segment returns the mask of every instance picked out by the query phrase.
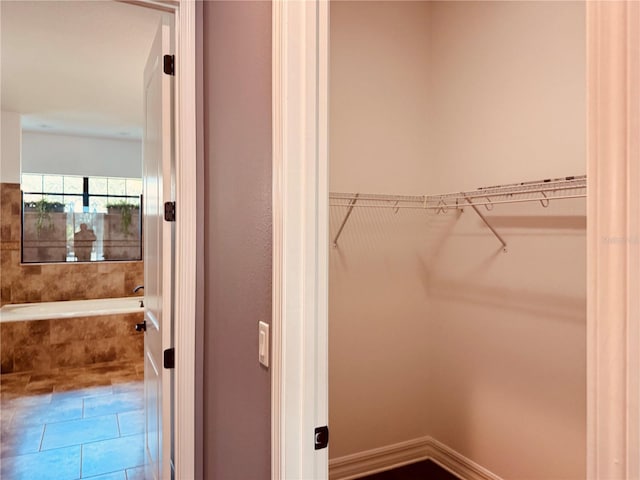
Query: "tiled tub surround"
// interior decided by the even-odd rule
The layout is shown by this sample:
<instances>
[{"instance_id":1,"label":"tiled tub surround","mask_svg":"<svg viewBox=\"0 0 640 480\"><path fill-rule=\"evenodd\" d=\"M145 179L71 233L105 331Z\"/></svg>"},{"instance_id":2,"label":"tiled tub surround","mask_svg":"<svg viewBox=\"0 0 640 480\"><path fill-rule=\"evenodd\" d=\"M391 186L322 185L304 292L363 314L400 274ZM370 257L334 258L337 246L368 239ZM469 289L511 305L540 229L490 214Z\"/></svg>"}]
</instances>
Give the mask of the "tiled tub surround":
<instances>
[{"instance_id":1,"label":"tiled tub surround","mask_svg":"<svg viewBox=\"0 0 640 480\"><path fill-rule=\"evenodd\" d=\"M19 184L0 183L0 307L4 304L120 297L133 295L132 291L135 286L143 283L143 261L128 262L95 262L79 263L75 262L46 264L21 264L20 244L21 238L21 193Z\"/></svg>"},{"instance_id":2,"label":"tiled tub surround","mask_svg":"<svg viewBox=\"0 0 640 480\"><path fill-rule=\"evenodd\" d=\"M135 480L144 478L143 403L143 335L135 331L134 326L144 318L140 312L0 323L1 372L0 379L0 479L72 480L88 478ZM0 307L8 304L113 298L131 296L134 287L143 283L143 262L97 262L93 263L21 264L21 197L19 184L0 183Z\"/></svg>"},{"instance_id":3,"label":"tiled tub surround","mask_svg":"<svg viewBox=\"0 0 640 480\"><path fill-rule=\"evenodd\" d=\"M140 361L143 357L143 334L135 331L135 324L143 321L143 312L135 313L23 321L4 322L0 324L1 374L24 372L43 374L61 369L86 366L105 362L120 361Z\"/></svg>"}]
</instances>

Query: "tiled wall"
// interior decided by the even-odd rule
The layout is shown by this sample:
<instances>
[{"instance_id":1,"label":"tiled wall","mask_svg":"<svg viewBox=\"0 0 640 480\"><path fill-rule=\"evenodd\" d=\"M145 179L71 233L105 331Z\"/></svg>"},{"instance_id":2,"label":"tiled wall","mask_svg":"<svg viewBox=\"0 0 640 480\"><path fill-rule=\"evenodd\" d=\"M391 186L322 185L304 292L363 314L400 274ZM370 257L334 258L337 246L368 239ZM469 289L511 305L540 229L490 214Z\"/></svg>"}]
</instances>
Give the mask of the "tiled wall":
<instances>
[{"instance_id":1,"label":"tiled wall","mask_svg":"<svg viewBox=\"0 0 640 480\"><path fill-rule=\"evenodd\" d=\"M21 197L19 184L0 183L0 306L5 304L120 297L133 295L132 291L135 286L143 283L143 263L139 261L133 262L104 262L82 263L30 264L21 265L20 245L21 233L20 205Z\"/></svg>"},{"instance_id":2,"label":"tiled wall","mask_svg":"<svg viewBox=\"0 0 640 480\"><path fill-rule=\"evenodd\" d=\"M136 313L47 320L6 322L0 325L1 374L21 372L42 373L55 369L71 367L79 367L118 360L140 361L143 357L143 334L135 331L135 324L143 321L143 313Z\"/></svg>"}]
</instances>

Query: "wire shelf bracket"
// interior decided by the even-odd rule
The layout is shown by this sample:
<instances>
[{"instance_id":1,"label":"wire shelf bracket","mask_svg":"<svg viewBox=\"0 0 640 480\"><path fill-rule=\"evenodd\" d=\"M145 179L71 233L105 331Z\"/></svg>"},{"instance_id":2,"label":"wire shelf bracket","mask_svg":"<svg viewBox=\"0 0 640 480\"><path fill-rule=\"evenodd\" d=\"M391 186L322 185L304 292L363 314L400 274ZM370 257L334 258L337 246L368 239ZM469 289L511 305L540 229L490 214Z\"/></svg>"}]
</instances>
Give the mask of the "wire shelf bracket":
<instances>
[{"instance_id":1,"label":"wire shelf bracket","mask_svg":"<svg viewBox=\"0 0 640 480\"><path fill-rule=\"evenodd\" d=\"M339 228L333 241L333 248L337 248L338 244L338 240L357 202L359 195L357 192L354 197L350 201L347 212Z\"/></svg>"},{"instance_id":2,"label":"wire shelf bracket","mask_svg":"<svg viewBox=\"0 0 640 480\"><path fill-rule=\"evenodd\" d=\"M489 222L486 218L478 208L469 198L466 199L469 204L484 223L490 230L502 245L502 249L504 253L507 253L507 244L501 236Z\"/></svg>"}]
</instances>

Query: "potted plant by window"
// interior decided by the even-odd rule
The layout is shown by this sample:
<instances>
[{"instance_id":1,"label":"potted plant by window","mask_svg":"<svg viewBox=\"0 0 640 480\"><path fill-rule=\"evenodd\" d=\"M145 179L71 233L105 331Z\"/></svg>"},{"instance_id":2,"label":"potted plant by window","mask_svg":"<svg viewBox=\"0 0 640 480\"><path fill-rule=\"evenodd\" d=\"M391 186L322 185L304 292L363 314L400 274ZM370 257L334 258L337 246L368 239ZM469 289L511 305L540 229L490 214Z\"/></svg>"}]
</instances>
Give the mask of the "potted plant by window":
<instances>
[{"instance_id":1,"label":"potted plant by window","mask_svg":"<svg viewBox=\"0 0 640 480\"><path fill-rule=\"evenodd\" d=\"M104 218L104 260L141 260L140 212L140 207L138 205L124 201L107 204L107 213Z\"/></svg>"},{"instance_id":2,"label":"potted plant by window","mask_svg":"<svg viewBox=\"0 0 640 480\"><path fill-rule=\"evenodd\" d=\"M61 203L44 199L37 201L25 202L23 208L23 262L65 262L67 257L66 232L67 215L64 211L65 206Z\"/></svg>"}]
</instances>

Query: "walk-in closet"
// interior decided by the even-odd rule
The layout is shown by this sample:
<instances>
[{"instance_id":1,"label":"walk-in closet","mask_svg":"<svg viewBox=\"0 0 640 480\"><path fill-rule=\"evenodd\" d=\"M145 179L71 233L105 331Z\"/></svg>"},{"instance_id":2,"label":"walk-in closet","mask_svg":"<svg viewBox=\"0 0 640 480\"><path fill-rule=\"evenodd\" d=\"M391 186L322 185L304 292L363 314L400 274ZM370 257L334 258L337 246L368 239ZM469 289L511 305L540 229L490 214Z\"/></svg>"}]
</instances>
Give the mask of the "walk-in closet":
<instances>
[{"instance_id":1,"label":"walk-in closet","mask_svg":"<svg viewBox=\"0 0 640 480\"><path fill-rule=\"evenodd\" d=\"M491 1L332 1L330 5L329 157L330 161L329 372L330 478L350 478L421 458L433 458L463 478L516 480L585 479L586 452L586 91L585 6L584 2Z\"/></svg>"}]
</instances>

